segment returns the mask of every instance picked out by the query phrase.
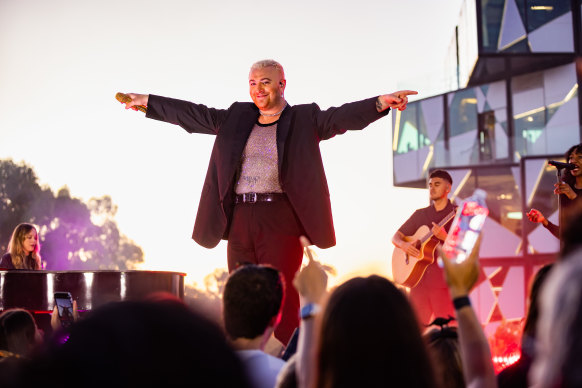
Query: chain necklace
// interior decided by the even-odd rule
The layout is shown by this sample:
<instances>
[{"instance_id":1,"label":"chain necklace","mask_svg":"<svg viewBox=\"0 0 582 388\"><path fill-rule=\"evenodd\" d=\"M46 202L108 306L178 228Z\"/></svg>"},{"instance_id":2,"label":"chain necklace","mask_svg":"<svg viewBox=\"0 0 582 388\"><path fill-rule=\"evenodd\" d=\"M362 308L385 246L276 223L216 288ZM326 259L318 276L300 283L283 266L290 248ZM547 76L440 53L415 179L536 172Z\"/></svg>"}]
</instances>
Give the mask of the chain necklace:
<instances>
[{"instance_id":1,"label":"chain necklace","mask_svg":"<svg viewBox=\"0 0 582 388\"><path fill-rule=\"evenodd\" d=\"M280 115L286 107L287 105L287 103L286 102L284 106L279 112L272 114L267 114L260 112L261 116L266 117L272 117Z\"/></svg>"}]
</instances>

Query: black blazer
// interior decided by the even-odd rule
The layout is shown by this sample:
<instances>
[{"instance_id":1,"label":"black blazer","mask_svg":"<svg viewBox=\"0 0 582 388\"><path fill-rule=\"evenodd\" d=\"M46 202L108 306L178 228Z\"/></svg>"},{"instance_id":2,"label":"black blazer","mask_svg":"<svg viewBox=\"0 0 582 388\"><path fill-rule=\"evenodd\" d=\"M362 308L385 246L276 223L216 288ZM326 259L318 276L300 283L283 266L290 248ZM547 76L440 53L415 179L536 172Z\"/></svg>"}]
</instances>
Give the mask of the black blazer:
<instances>
[{"instance_id":1,"label":"black blazer","mask_svg":"<svg viewBox=\"0 0 582 388\"><path fill-rule=\"evenodd\" d=\"M279 119L277 129L277 143L279 174L281 185L311 242L321 248L327 248L335 245L335 238L328 187L318 143L349 130L360 130L388 113L389 109L378 114L375 104L376 97L365 100L346 104L339 107L333 107L322 111L315 103L286 107ZM190 133L202 133L216 135L192 236L197 243L208 248L215 247L221 239L227 239L234 205L234 182L244 148L251 131L259 116L258 108L252 103L235 102L227 110L211 108L185 101L150 95L146 117L179 125Z\"/></svg>"}]
</instances>

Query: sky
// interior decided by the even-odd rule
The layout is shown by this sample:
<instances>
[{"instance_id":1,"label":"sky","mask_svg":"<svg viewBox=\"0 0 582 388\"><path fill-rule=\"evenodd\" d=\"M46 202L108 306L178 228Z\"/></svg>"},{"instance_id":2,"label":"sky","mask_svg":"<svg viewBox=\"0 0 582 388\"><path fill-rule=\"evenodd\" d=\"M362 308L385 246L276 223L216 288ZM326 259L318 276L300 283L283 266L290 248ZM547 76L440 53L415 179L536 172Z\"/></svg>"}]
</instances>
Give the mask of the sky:
<instances>
[{"instance_id":1,"label":"sky","mask_svg":"<svg viewBox=\"0 0 582 388\"><path fill-rule=\"evenodd\" d=\"M144 249L145 261L138 269L186 272L186 283L201 285L204 277L218 268L226 268L226 242L211 250L199 246L190 238L214 139L211 135L188 134L180 127L144 118L141 112L127 111L114 97L117 92L149 93L188 100L217 108L227 108L233 101L250 101L247 76L251 63L271 57L284 65L287 82L285 97L291 105L316 102L322 109L402 89L415 89L420 99L441 93L446 55L457 22L462 0L279 1L245 0L88 1L84 0L0 0L0 157L32 165L41 183L56 191L66 185L73 196L84 200L109 194L119 209L115 218L122 233ZM314 252L321 261L335 267L338 274L329 281L334 284L356 275L390 275L391 237L415 209L429 205L427 190L395 188L392 184L392 113L362 131L341 135L320 144L329 185L338 246Z\"/></svg>"}]
</instances>

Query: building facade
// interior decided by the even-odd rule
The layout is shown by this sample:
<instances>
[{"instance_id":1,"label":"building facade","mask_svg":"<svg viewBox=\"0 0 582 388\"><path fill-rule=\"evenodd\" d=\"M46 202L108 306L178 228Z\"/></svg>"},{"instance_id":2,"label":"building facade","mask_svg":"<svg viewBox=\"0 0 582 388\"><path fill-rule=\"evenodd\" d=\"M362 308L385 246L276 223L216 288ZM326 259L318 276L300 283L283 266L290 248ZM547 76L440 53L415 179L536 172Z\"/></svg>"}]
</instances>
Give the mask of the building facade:
<instances>
[{"instance_id":1,"label":"building facade","mask_svg":"<svg viewBox=\"0 0 582 388\"><path fill-rule=\"evenodd\" d=\"M472 295L473 302L489 336L503 321L520 319L525 315L528 281L538 267L553 260L559 249L559 241L540 225L529 222L524 214L532 208L538 209L552 221L558 224L558 202L552 188L557 179L557 170L546 162L553 159L563 161L563 154L571 146L582 142L582 101L579 97L579 86L582 79L582 44L581 40L582 0L466 0L463 4L458 25L447 58L451 74L445 78L455 80L448 86L449 92L408 103L407 110L393 114L393 180L395 186L426 188L429 171L439 168L449 170L454 180L452 197L456 202L468 197L477 188L485 189L490 213L485 226L480 255L483 272L479 285Z\"/></svg>"}]
</instances>

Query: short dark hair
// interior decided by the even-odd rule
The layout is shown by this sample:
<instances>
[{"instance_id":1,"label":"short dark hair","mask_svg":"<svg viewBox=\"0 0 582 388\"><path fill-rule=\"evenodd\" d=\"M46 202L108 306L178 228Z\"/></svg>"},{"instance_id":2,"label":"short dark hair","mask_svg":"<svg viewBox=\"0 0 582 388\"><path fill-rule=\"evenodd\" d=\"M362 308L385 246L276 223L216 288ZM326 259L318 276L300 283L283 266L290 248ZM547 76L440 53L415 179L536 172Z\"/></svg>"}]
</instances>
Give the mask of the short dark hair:
<instances>
[{"instance_id":1,"label":"short dark hair","mask_svg":"<svg viewBox=\"0 0 582 388\"><path fill-rule=\"evenodd\" d=\"M452 185L453 181L451 175L446 171L441 169L437 169L430 173L429 179L432 178L439 178L443 179L447 181Z\"/></svg>"},{"instance_id":2,"label":"short dark hair","mask_svg":"<svg viewBox=\"0 0 582 388\"><path fill-rule=\"evenodd\" d=\"M225 285L223 297L223 315L226 332L231 339L242 338L254 338L264 333L269 324L280 312L284 296L284 280L280 272L274 268L269 266L248 264L241 267L231 273Z\"/></svg>"}]
</instances>

